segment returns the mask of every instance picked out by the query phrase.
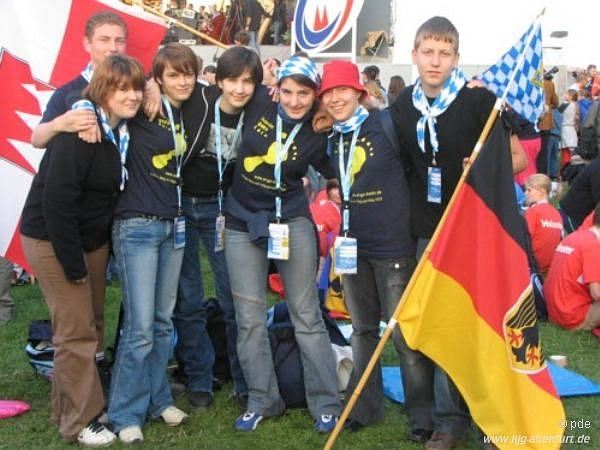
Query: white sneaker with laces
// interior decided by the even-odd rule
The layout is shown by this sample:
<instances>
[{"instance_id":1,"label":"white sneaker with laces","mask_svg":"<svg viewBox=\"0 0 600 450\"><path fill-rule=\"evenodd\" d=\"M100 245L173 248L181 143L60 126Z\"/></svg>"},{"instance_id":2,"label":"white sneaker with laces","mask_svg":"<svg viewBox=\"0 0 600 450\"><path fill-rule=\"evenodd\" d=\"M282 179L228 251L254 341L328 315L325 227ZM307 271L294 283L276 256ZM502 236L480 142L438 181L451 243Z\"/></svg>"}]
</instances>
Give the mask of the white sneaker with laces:
<instances>
[{"instance_id":1,"label":"white sneaker with laces","mask_svg":"<svg viewBox=\"0 0 600 450\"><path fill-rule=\"evenodd\" d=\"M144 439L140 426L130 426L126 427L119 431L118 436L121 441L126 444L132 444L141 443Z\"/></svg>"},{"instance_id":2,"label":"white sneaker with laces","mask_svg":"<svg viewBox=\"0 0 600 450\"><path fill-rule=\"evenodd\" d=\"M160 416L168 426L178 426L188 419L188 414L176 407L171 405L162 412Z\"/></svg>"},{"instance_id":3,"label":"white sneaker with laces","mask_svg":"<svg viewBox=\"0 0 600 450\"><path fill-rule=\"evenodd\" d=\"M95 448L110 446L116 438L115 434L113 433L96 420L93 420L84 428L80 432L77 437L77 441L84 446Z\"/></svg>"}]
</instances>

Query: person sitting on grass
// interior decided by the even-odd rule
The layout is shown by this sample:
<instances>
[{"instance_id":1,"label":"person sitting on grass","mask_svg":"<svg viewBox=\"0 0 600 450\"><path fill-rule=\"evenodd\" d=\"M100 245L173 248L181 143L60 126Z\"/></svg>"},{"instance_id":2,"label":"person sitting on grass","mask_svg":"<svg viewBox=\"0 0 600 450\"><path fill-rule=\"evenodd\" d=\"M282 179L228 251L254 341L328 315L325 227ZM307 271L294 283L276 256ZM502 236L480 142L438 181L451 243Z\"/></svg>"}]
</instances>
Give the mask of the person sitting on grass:
<instances>
[{"instance_id":1,"label":"person sitting on grass","mask_svg":"<svg viewBox=\"0 0 600 450\"><path fill-rule=\"evenodd\" d=\"M547 303L550 320L568 330L590 330L600 326L600 204L595 207L593 225L586 229L580 229L569 235L559 244L554 255L547 278L544 284L544 293Z\"/></svg>"}]
</instances>

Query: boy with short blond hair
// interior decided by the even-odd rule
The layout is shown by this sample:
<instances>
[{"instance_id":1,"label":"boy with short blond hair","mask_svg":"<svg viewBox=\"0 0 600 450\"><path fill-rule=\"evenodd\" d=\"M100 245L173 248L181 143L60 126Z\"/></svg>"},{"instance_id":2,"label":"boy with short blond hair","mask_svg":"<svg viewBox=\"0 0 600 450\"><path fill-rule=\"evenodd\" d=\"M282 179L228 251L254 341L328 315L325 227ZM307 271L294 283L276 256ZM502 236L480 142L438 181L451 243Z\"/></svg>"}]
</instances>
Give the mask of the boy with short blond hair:
<instances>
[{"instance_id":1,"label":"boy with short blond hair","mask_svg":"<svg viewBox=\"0 0 600 450\"><path fill-rule=\"evenodd\" d=\"M484 88L466 88L466 75L458 68L459 56L459 33L446 17L432 17L421 25L416 33L412 55L413 63L417 66L419 77L415 84L403 90L390 110L399 138L401 155L408 165L408 177L411 201L411 232L417 239L416 258L420 258L428 244L460 179L465 159L469 157L493 108L496 97ZM461 395L444 370L422 354L412 351L421 356L413 358L417 364L412 370L412 375L403 377L404 389L418 392L420 408L419 420L412 424L408 439L425 443L425 448L443 450L454 448L461 443L470 424L469 412ZM513 171L520 171L526 163L526 158L515 137L511 137L511 154L513 158ZM449 346L448 351L456 350Z\"/></svg>"},{"instance_id":2,"label":"boy with short blond hair","mask_svg":"<svg viewBox=\"0 0 600 450\"><path fill-rule=\"evenodd\" d=\"M79 132L96 126L96 115L88 109L71 109L72 104L81 99L83 89L88 86L95 68L110 55L126 53L126 48L128 32L127 25L121 16L111 11L100 11L87 19L84 29L83 45L90 58L90 62L78 76L55 91L50 98L40 122L33 131L31 138L32 145L37 148L44 148L52 138L62 132Z\"/></svg>"},{"instance_id":3,"label":"boy with short blond hair","mask_svg":"<svg viewBox=\"0 0 600 450\"><path fill-rule=\"evenodd\" d=\"M525 218L531 238L533 252L538 265L540 273L545 276L550 266L554 252L562 237L563 231L562 219L558 210L551 205L548 200L552 185L552 181L547 175L538 173L530 176L526 179L525 190L526 200L529 207L525 213Z\"/></svg>"}]
</instances>

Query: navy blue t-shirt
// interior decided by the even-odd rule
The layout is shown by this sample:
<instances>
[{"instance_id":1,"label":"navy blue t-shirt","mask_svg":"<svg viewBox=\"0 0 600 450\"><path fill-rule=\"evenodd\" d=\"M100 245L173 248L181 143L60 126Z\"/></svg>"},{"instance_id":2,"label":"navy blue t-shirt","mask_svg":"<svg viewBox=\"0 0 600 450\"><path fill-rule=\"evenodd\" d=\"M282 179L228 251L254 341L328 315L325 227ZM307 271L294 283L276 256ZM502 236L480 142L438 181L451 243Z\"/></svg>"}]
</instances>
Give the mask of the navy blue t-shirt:
<instances>
[{"instance_id":1,"label":"navy blue t-shirt","mask_svg":"<svg viewBox=\"0 0 600 450\"><path fill-rule=\"evenodd\" d=\"M275 188L274 168L276 147L276 128L277 106L264 90L260 90L246 107L243 132L230 193L243 207L252 212L263 211L274 211L277 192ZM310 164L326 178L333 178L335 174L326 151L327 147L327 135L313 133L310 119L308 119L295 137L286 158L282 163L280 196L285 210L285 204L292 199L299 200L303 197L302 207L296 210L293 216L282 218L287 219L299 216L310 217L308 203L302 182ZM294 124L284 122L282 145L286 142L287 135L292 131Z\"/></svg>"},{"instance_id":2,"label":"navy blue t-shirt","mask_svg":"<svg viewBox=\"0 0 600 450\"><path fill-rule=\"evenodd\" d=\"M50 121L70 110L73 104L82 98L82 91L87 87L89 83L83 76L79 75L79 76L62 86L53 93L46 107L40 123L45 123Z\"/></svg>"},{"instance_id":3,"label":"navy blue t-shirt","mask_svg":"<svg viewBox=\"0 0 600 450\"><path fill-rule=\"evenodd\" d=\"M410 215L409 192L405 172L398 150L393 147L383 130L379 111L375 110L369 113L369 117L363 122L358 137L351 170L350 207L349 235L357 239L359 256L378 258L410 257L414 255L415 244L410 232ZM330 139L333 163L339 175L339 134L335 133ZM346 163L353 132L343 134L344 154Z\"/></svg>"},{"instance_id":4,"label":"navy blue t-shirt","mask_svg":"<svg viewBox=\"0 0 600 450\"><path fill-rule=\"evenodd\" d=\"M129 177L124 190L119 197L114 216L120 219L149 215L169 219L175 217L178 213L177 190L177 165L172 132L168 118L160 116L151 122L146 117L143 113L139 112L136 117L128 122L131 140L126 165ZM176 133L181 134L179 109L172 107Z\"/></svg>"}]
</instances>

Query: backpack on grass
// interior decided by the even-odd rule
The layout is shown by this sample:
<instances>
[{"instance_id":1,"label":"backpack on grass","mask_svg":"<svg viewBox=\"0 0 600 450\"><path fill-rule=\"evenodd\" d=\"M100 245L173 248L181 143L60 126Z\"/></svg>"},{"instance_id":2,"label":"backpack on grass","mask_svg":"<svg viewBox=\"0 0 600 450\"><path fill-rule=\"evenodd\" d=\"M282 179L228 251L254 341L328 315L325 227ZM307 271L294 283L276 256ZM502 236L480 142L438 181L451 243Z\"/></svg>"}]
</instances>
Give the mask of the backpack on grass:
<instances>
[{"instance_id":1,"label":"backpack on grass","mask_svg":"<svg viewBox=\"0 0 600 450\"><path fill-rule=\"evenodd\" d=\"M30 323L29 329L28 340L25 349L29 362L36 374L41 376L48 380L52 379L54 368L53 362L54 354L54 348L52 344L52 328L50 320L35 320Z\"/></svg>"}]
</instances>

